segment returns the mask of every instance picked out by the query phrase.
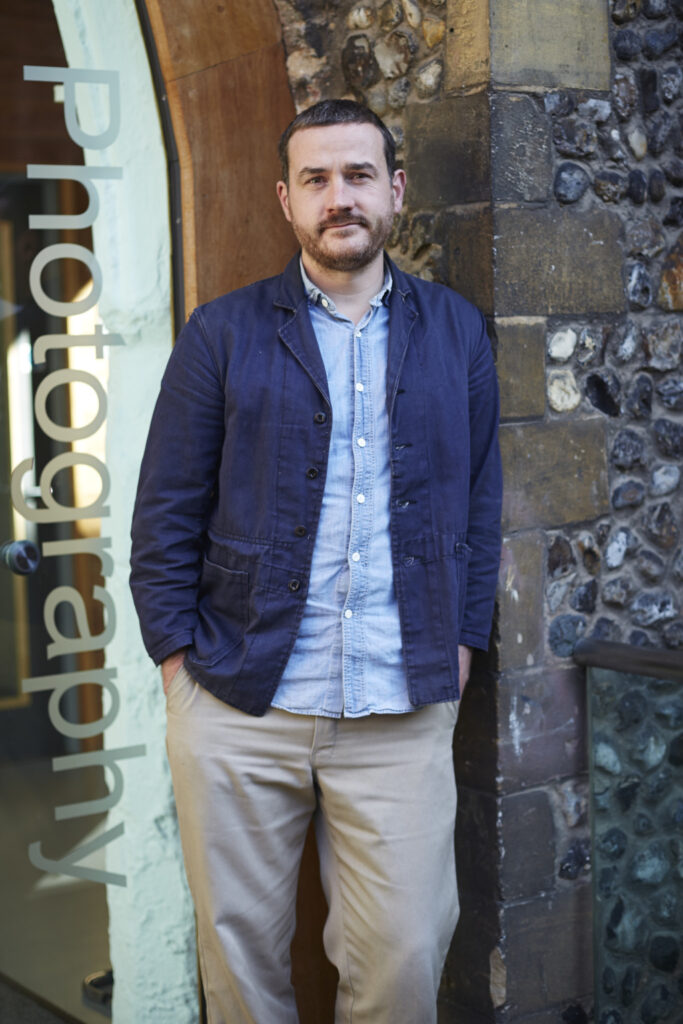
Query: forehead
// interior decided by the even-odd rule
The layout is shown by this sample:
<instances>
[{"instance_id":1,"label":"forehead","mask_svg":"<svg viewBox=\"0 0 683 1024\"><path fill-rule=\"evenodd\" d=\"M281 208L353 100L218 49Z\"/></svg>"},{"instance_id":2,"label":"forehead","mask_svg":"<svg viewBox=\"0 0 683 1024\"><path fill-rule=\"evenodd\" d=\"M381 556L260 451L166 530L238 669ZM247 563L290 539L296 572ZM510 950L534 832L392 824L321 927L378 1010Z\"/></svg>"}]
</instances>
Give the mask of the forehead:
<instances>
[{"instance_id":1,"label":"forehead","mask_svg":"<svg viewBox=\"0 0 683 1024\"><path fill-rule=\"evenodd\" d=\"M385 164L383 140L381 133L374 125L367 123L345 123L336 125L308 127L299 130L290 138L288 150L290 169L294 174L302 167L321 167L333 163L354 163L371 162L378 166Z\"/></svg>"}]
</instances>

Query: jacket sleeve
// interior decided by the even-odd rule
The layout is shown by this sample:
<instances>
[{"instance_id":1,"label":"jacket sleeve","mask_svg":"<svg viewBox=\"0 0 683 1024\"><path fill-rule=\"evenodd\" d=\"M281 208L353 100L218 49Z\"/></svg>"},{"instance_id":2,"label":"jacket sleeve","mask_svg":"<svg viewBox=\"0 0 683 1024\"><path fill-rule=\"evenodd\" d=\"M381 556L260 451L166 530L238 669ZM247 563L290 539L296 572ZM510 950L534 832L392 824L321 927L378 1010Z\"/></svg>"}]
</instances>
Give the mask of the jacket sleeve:
<instances>
[{"instance_id":1,"label":"jacket sleeve","mask_svg":"<svg viewBox=\"0 0 683 1024\"><path fill-rule=\"evenodd\" d=\"M142 463L132 525L131 587L146 650L157 664L174 651L191 643L197 622L197 599L206 528L217 482L224 435L224 380L203 330L200 311L195 311L179 336L162 380L160 393L154 411Z\"/></svg>"},{"instance_id":2,"label":"jacket sleeve","mask_svg":"<svg viewBox=\"0 0 683 1024\"><path fill-rule=\"evenodd\" d=\"M479 333L474 337L470 357L468 387L470 438L470 489L467 539L471 550L468 572L464 619L459 643L485 650L488 646L499 567L501 542L502 475L498 440L499 404L497 376L483 316L479 313Z\"/></svg>"}]
</instances>

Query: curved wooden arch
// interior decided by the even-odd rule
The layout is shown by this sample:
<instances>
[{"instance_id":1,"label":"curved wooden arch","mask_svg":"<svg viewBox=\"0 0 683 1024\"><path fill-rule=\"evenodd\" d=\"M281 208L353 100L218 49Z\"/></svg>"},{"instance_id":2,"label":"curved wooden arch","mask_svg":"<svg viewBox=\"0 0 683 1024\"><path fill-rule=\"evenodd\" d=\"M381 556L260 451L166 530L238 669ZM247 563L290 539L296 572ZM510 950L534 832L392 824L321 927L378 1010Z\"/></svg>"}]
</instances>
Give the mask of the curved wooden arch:
<instances>
[{"instance_id":1,"label":"curved wooden arch","mask_svg":"<svg viewBox=\"0 0 683 1024\"><path fill-rule=\"evenodd\" d=\"M186 311L225 292L280 271L297 247L274 192L279 173L276 148L279 135L295 114L288 83L279 19L271 0L252 0L247 6L232 0L145 0L158 57L179 156L182 200L184 294Z\"/></svg>"}]
</instances>

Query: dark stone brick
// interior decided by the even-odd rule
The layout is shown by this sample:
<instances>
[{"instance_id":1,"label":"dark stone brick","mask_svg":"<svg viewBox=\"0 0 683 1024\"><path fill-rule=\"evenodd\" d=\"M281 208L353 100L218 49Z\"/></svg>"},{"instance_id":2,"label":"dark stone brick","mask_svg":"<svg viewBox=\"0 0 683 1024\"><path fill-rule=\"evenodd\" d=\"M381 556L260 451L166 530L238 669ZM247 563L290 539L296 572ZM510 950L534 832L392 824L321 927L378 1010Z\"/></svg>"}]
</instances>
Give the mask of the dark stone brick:
<instances>
[{"instance_id":1,"label":"dark stone brick","mask_svg":"<svg viewBox=\"0 0 683 1024\"><path fill-rule=\"evenodd\" d=\"M438 103L409 105L406 109L406 148L405 167L408 181L407 202L410 208L436 207L485 201L490 198L491 165L490 160L490 114L488 100L484 92L473 95L442 98ZM454 169L467 165L468 174L454 173Z\"/></svg>"},{"instance_id":2,"label":"dark stone brick","mask_svg":"<svg viewBox=\"0 0 683 1024\"><path fill-rule=\"evenodd\" d=\"M584 533L579 536L577 544L585 568L591 575L595 575L599 572L601 561L601 556L599 551L596 546L595 541L591 534Z\"/></svg>"},{"instance_id":3,"label":"dark stone brick","mask_svg":"<svg viewBox=\"0 0 683 1024\"><path fill-rule=\"evenodd\" d=\"M615 467L623 471L630 469L635 465L643 463L645 447L643 439L634 431L628 428L619 431L614 441L610 456L611 460Z\"/></svg>"},{"instance_id":4,"label":"dark stone brick","mask_svg":"<svg viewBox=\"0 0 683 1024\"><path fill-rule=\"evenodd\" d=\"M553 887L555 870L555 831L551 807L546 792L537 790L532 792L504 796L500 805L502 837L501 841L506 853L502 861L500 880L502 899L509 900L532 897ZM529 836L534 836L533 844L529 843Z\"/></svg>"},{"instance_id":5,"label":"dark stone brick","mask_svg":"<svg viewBox=\"0 0 683 1024\"><path fill-rule=\"evenodd\" d=\"M683 197L676 197L671 200L669 209L664 218L664 224L677 227L683 226Z\"/></svg>"},{"instance_id":6,"label":"dark stone brick","mask_svg":"<svg viewBox=\"0 0 683 1024\"><path fill-rule=\"evenodd\" d=\"M555 177L553 188L555 196L562 204L569 204L578 201L585 193L590 183L589 175L580 165L570 162L564 162L559 167Z\"/></svg>"},{"instance_id":7,"label":"dark stone brick","mask_svg":"<svg viewBox=\"0 0 683 1024\"><path fill-rule=\"evenodd\" d=\"M615 53L618 59L625 62L629 61L635 58L642 51L642 42L639 35L631 29L624 29L617 32L613 38L613 45Z\"/></svg>"},{"instance_id":8,"label":"dark stone brick","mask_svg":"<svg viewBox=\"0 0 683 1024\"><path fill-rule=\"evenodd\" d=\"M664 405L673 410L678 411L683 410L683 379L669 377L657 385L657 394Z\"/></svg>"},{"instance_id":9,"label":"dark stone brick","mask_svg":"<svg viewBox=\"0 0 683 1024\"><path fill-rule=\"evenodd\" d=\"M577 1004L574 1004L566 1008L561 1015L561 1020L566 1024L588 1024L589 1019L587 1014L583 1007Z\"/></svg>"},{"instance_id":10,"label":"dark stone brick","mask_svg":"<svg viewBox=\"0 0 683 1024\"><path fill-rule=\"evenodd\" d=\"M646 18L651 19L661 19L667 16L669 12L669 5L668 0L643 0L643 5L642 10Z\"/></svg>"},{"instance_id":11,"label":"dark stone brick","mask_svg":"<svg viewBox=\"0 0 683 1024\"><path fill-rule=\"evenodd\" d=\"M678 898L675 891L668 889L664 889L652 895L650 903L653 920L657 923L664 926L676 926L678 918Z\"/></svg>"},{"instance_id":12,"label":"dark stone brick","mask_svg":"<svg viewBox=\"0 0 683 1024\"><path fill-rule=\"evenodd\" d=\"M657 300L659 305L666 310L673 311L683 310L683 234L681 234L668 253L662 268L662 272ZM683 160L681 164L683 169Z\"/></svg>"},{"instance_id":13,"label":"dark stone brick","mask_svg":"<svg viewBox=\"0 0 683 1024\"><path fill-rule=\"evenodd\" d=\"M647 627L656 623L670 620L676 616L677 612L672 595L664 591L641 591L631 605L631 617L634 624Z\"/></svg>"},{"instance_id":14,"label":"dark stone brick","mask_svg":"<svg viewBox=\"0 0 683 1024\"><path fill-rule=\"evenodd\" d=\"M658 720L667 727L673 729L683 727L683 701L670 700L672 701L658 703L655 709L655 714Z\"/></svg>"},{"instance_id":15,"label":"dark stone brick","mask_svg":"<svg viewBox=\"0 0 683 1024\"><path fill-rule=\"evenodd\" d=\"M616 706L616 711L619 719L619 723L617 727L620 731L641 723L647 715L649 710L649 703L639 690L630 690L620 698ZM628 780L629 784L634 781L639 785L639 780Z\"/></svg>"},{"instance_id":16,"label":"dark stone brick","mask_svg":"<svg viewBox=\"0 0 683 1024\"><path fill-rule=\"evenodd\" d=\"M629 643L637 647L643 647L650 648L655 646L648 634L641 630L633 630L629 636Z\"/></svg>"},{"instance_id":17,"label":"dark stone brick","mask_svg":"<svg viewBox=\"0 0 683 1024\"><path fill-rule=\"evenodd\" d=\"M629 172L627 184L627 195L636 205L642 205L647 197L647 179L642 171L636 169Z\"/></svg>"},{"instance_id":18,"label":"dark stone brick","mask_svg":"<svg viewBox=\"0 0 683 1024\"><path fill-rule=\"evenodd\" d=\"M362 90L377 82L381 76L379 67L374 56L370 39L364 34L349 36L341 55L342 70L348 84L357 89Z\"/></svg>"},{"instance_id":19,"label":"dark stone brick","mask_svg":"<svg viewBox=\"0 0 683 1024\"><path fill-rule=\"evenodd\" d=\"M629 480L615 488L612 494L612 504L614 508L618 510L639 507L643 502L645 498L646 492L645 486L639 481L633 480Z\"/></svg>"},{"instance_id":20,"label":"dark stone brick","mask_svg":"<svg viewBox=\"0 0 683 1024\"><path fill-rule=\"evenodd\" d=\"M569 540L565 537L561 535L557 535L553 540L548 550L548 573L552 579L557 579L570 573L576 564L576 560L573 553Z\"/></svg>"},{"instance_id":21,"label":"dark stone brick","mask_svg":"<svg viewBox=\"0 0 683 1024\"><path fill-rule=\"evenodd\" d=\"M640 1017L643 1024L654 1024L669 1017L675 1005L675 997L665 985L656 985L649 989L641 1006Z\"/></svg>"},{"instance_id":22,"label":"dark stone brick","mask_svg":"<svg viewBox=\"0 0 683 1024\"><path fill-rule=\"evenodd\" d=\"M532 97L518 94L494 93L492 105L491 122L493 157L492 179L494 199L507 202L542 201L548 197L552 173L552 154L546 118Z\"/></svg>"},{"instance_id":23,"label":"dark stone brick","mask_svg":"<svg viewBox=\"0 0 683 1024\"><path fill-rule=\"evenodd\" d=\"M602 590L602 598L605 604L620 607L625 607L633 596L635 588L629 577L624 576L608 580L604 583Z\"/></svg>"},{"instance_id":24,"label":"dark stone brick","mask_svg":"<svg viewBox=\"0 0 683 1024\"><path fill-rule=\"evenodd\" d=\"M576 644L585 631L587 622L583 616L566 614L556 617L551 623L549 633L549 645L554 654L560 657L570 657L573 653Z\"/></svg>"},{"instance_id":25,"label":"dark stone brick","mask_svg":"<svg viewBox=\"0 0 683 1024\"><path fill-rule=\"evenodd\" d=\"M614 969L608 965L603 969L602 978L602 992L607 995L612 995L616 993L617 985L616 975Z\"/></svg>"},{"instance_id":26,"label":"dark stone brick","mask_svg":"<svg viewBox=\"0 0 683 1024\"><path fill-rule=\"evenodd\" d=\"M670 104L676 100L680 92L683 81L683 72L679 66L674 65L664 69L661 73L661 87L662 97L665 103Z\"/></svg>"},{"instance_id":27,"label":"dark stone brick","mask_svg":"<svg viewBox=\"0 0 683 1024\"><path fill-rule=\"evenodd\" d=\"M628 186L624 176L616 172L602 170L596 173L593 182L593 187L597 196L605 202L610 203L618 203L625 194Z\"/></svg>"},{"instance_id":28,"label":"dark stone brick","mask_svg":"<svg viewBox=\"0 0 683 1024\"><path fill-rule=\"evenodd\" d=\"M648 149L651 155L656 156L660 155L665 149L674 128L674 122L672 117L667 111L663 111L655 117L654 116L648 126L647 135Z\"/></svg>"},{"instance_id":29,"label":"dark stone brick","mask_svg":"<svg viewBox=\"0 0 683 1024\"><path fill-rule=\"evenodd\" d=\"M544 108L547 113L554 117L566 117L574 111L575 107L575 101L573 93L562 91L546 93L544 97Z\"/></svg>"},{"instance_id":30,"label":"dark stone brick","mask_svg":"<svg viewBox=\"0 0 683 1024\"><path fill-rule=\"evenodd\" d=\"M641 0L613 0L611 7L612 18L617 24L621 24L629 22L635 19L640 11L641 7Z\"/></svg>"},{"instance_id":31,"label":"dark stone brick","mask_svg":"<svg viewBox=\"0 0 683 1024\"><path fill-rule=\"evenodd\" d=\"M636 309L645 309L651 304L654 294L652 281L647 268L643 263L637 262L628 267L627 288L627 294L631 306Z\"/></svg>"},{"instance_id":32,"label":"dark stone brick","mask_svg":"<svg viewBox=\"0 0 683 1024\"><path fill-rule=\"evenodd\" d=\"M623 856L627 848L628 842L626 834L620 829L615 827L610 829L602 835L598 837L597 844L599 855L609 860L618 860Z\"/></svg>"},{"instance_id":33,"label":"dark stone brick","mask_svg":"<svg viewBox=\"0 0 683 1024\"><path fill-rule=\"evenodd\" d=\"M612 88L613 104L616 115L620 121L626 121L630 119L636 107L638 95L634 75L632 70L619 70L615 75Z\"/></svg>"},{"instance_id":34,"label":"dark stone brick","mask_svg":"<svg viewBox=\"0 0 683 1024\"><path fill-rule=\"evenodd\" d=\"M666 973L673 973L678 963L679 957L679 949L678 944L672 936L668 935L658 935L654 936L650 944L649 955L650 962L656 969Z\"/></svg>"},{"instance_id":35,"label":"dark stone brick","mask_svg":"<svg viewBox=\"0 0 683 1024\"><path fill-rule=\"evenodd\" d=\"M620 896L616 901L611 911L605 927L605 945L610 949L618 953L632 953L642 949L647 939L648 930L646 920L636 907L629 904Z\"/></svg>"},{"instance_id":36,"label":"dark stone brick","mask_svg":"<svg viewBox=\"0 0 683 1024\"><path fill-rule=\"evenodd\" d=\"M633 828L636 835L640 837L651 835L654 831L655 827L650 817L646 814L640 811L633 820Z\"/></svg>"},{"instance_id":37,"label":"dark stone brick","mask_svg":"<svg viewBox=\"0 0 683 1024\"><path fill-rule=\"evenodd\" d=\"M646 802L652 804L657 804L669 791L673 783L673 778L671 770L665 766L651 777L645 780L643 788L643 795Z\"/></svg>"},{"instance_id":38,"label":"dark stone brick","mask_svg":"<svg viewBox=\"0 0 683 1024\"><path fill-rule=\"evenodd\" d=\"M658 370L670 370L678 367L683 347L683 329L678 321L673 318L668 318L655 322L643 330L642 335L643 347L648 366Z\"/></svg>"},{"instance_id":39,"label":"dark stone brick","mask_svg":"<svg viewBox=\"0 0 683 1024\"><path fill-rule=\"evenodd\" d=\"M674 765L674 767L680 767L683 763L683 732L675 737L671 742L669 750L669 755L668 759L670 764Z\"/></svg>"},{"instance_id":40,"label":"dark stone brick","mask_svg":"<svg viewBox=\"0 0 683 1024\"><path fill-rule=\"evenodd\" d=\"M623 1024L623 1018L619 1011L614 1009L602 1011L598 1020L598 1024Z\"/></svg>"},{"instance_id":41,"label":"dark stone brick","mask_svg":"<svg viewBox=\"0 0 683 1024\"><path fill-rule=\"evenodd\" d=\"M592 613L595 609L597 596L597 582L593 579L581 585L575 589L570 598L570 604L573 609L580 612Z\"/></svg>"},{"instance_id":42,"label":"dark stone brick","mask_svg":"<svg viewBox=\"0 0 683 1024\"><path fill-rule=\"evenodd\" d=\"M620 642L622 637L622 630L618 623L609 618L601 615L596 621L590 635L592 638L612 642Z\"/></svg>"},{"instance_id":43,"label":"dark stone brick","mask_svg":"<svg viewBox=\"0 0 683 1024\"><path fill-rule=\"evenodd\" d=\"M683 160L677 157L674 157L664 165L664 172L669 182L676 187L683 187Z\"/></svg>"},{"instance_id":44,"label":"dark stone brick","mask_svg":"<svg viewBox=\"0 0 683 1024\"><path fill-rule=\"evenodd\" d=\"M560 877L566 880L576 880L580 874L590 868L591 853L590 848L590 840L586 838L577 840L572 843L563 857L561 861L558 873Z\"/></svg>"},{"instance_id":45,"label":"dark stone brick","mask_svg":"<svg viewBox=\"0 0 683 1024\"><path fill-rule=\"evenodd\" d=\"M657 546L666 550L674 547L678 541L679 531L676 519L668 502L663 502L648 509L643 520L643 524L647 534Z\"/></svg>"},{"instance_id":46,"label":"dark stone brick","mask_svg":"<svg viewBox=\"0 0 683 1024\"><path fill-rule=\"evenodd\" d=\"M641 974L640 969L630 964L625 971L621 986L621 1002L624 1007L628 1007L632 1005L639 989Z\"/></svg>"},{"instance_id":47,"label":"dark stone brick","mask_svg":"<svg viewBox=\"0 0 683 1024\"><path fill-rule=\"evenodd\" d=\"M635 883L651 886L657 886L665 879L671 868L670 858L664 845L661 841L655 840L647 847L636 854L631 863L629 870L631 880Z\"/></svg>"},{"instance_id":48,"label":"dark stone brick","mask_svg":"<svg viewBox=\"0 0 683 1024\"><path fill-rule=\"evenodd\" d=\"M670 649L678 649L683 647L683 620L679 620L671 623L664 628L663 633L663 639L666 647Z\"/></svg>"},{"instance_id":49,"label":"dark stone brick","mask_svg":"<svg viewBox=\"0 0 683 1024\"><path fill-rule=\"evenodd\" d=\"M662 171L655 169L650 174L648 187L650 199L654 203L660 202L664 197L666 193L666 179Z\"/></svg>"},{"instance_id":50,"label":"dark stone brick","mask_svg":"<svg viewBox=\"0 0 683 1024\"><path fill-rule=\"evenodd\" d=\"M596 127L592 122L573 116L557 120L553 126L553 140L559 153L565 156L586 159L592 158L597 150L598 138Z\"/></svg>"},{"instance_id":51,"label":"dark stone brick","mask_svg":"<svg viewBox=\"0 0 683 1024\"><path fill-rule=\"evenodd\" d=\"M505 540L502 551L500 577L502 584L499 596L499 610L498 617L500 660L505 669L526 668L530 656L536 662L541 656L544 640L543 621L537 610L543 606L543 590L545 543L544 534L539 531L525 531Z\"/></svg>"},{"instance_id":52,"label":"dark stone brick","mask_svg":"<svg viewBox=\"0 0 683 1024\"><path fill-rule=\"evenodd\" d=\"M618 400L621 385L618 376L612 370L604 369L587 375L585 386L586 395L592 405L601 412L610 417L617 417L620 412L620 406Z\"/></svg>"},{"instance_id":53,"label":"dark stone brick","mask_svg":"<svg viewBox=\"0 0 683 1024\"><path fill-rule=\"evenodd\" d=\"M541 899L516 904L505 908L503 924L505 938L507 971L507 995L511 1020L518 1019L530 1022L532 1013L576 1001L576 993L590 992L592 984L592 913L590 885L580 884ZM555 940L558 934L564 936L561 944ZM538 978L543 978L543 985L538 984Z\"/></svg>"},{"instance_id":54,"label":"dark stone brick","mask_svg":"<svg viewBox=\"0 0 683 1024\"><path fill-rule=\"evenodd\" d=\"M604 899L606 899L614 895L620 886L619 873L619 868L615 865L611 866L605 867L600 870L597 881L599 895Z\"/></svg>"},{"instance_id":55,"label":"dark stone brick","mask_svg":"<svg viewBox=\"0 0 683 1024\"><path fill-rule=\"evenodd\" d=\"M678 33L675 25L671 24L660 30L650 30L645 33L643 44L643 50L646 56L652 60L657 60L666 52L677 44L678 40Z\"/></svg>"},{"instance_id":56,"label":"dark stone brick","mask_svg":"<svg viewBox=\"0 0 683 1024\"><path fill-rule=\"evenodd\" d=\"M444 280L486 313L493 313L493 267L491 254L494 246L492 216L490 208L469 210L466 206L456 210L443 210L436 216L434 234L435 242L442 247L444 263ZM409 112L426 109L419 105L407 107ZM427 205L420 188L420 203ZM441 103L425 108L429 110L445 105ZM422 131L421 123L414 126L417 133ZM418 181L422 172L416 170ZM496 310L498 315L503 315L503 310ZM416 169L420 166L416 158Z\"/></svg>"},{"instance_id":57,"label":"dark stone brick","mask_svg":"<svg viewBox=\"0 0 683 1024\"><path fill-rule=\"evenodd\" d=\"M625 409L629 415L635 419L648 419L651 413L654 387L650 376L640 374L635 380L631 386L627 395L625 405Z\"/></svg>"},{"instance_id":58,"label":"dark stone brick","mask_svg":"<svg viewBox=\"0 0 683 1024\"><path fill-rule=\"evenodd\" d=\"M645 67L638 70L638 77L640 89L642 109L645 114L653 113L660 108L660 101L658 93L658 77L656 69L649 67Z\"/></svg>"},{"instance_id":59,"label":"dark stone brick","mask_svg":"<svg viewBox=\"0 0 683 1024\"><path fill-rule=\"evenodd\" d=\"M666 569L665 562L655 552L645 549L638 553L636 564L639 571L644 578L650 582L658 582L664 574Z\"/></svg>"}]
</instances>

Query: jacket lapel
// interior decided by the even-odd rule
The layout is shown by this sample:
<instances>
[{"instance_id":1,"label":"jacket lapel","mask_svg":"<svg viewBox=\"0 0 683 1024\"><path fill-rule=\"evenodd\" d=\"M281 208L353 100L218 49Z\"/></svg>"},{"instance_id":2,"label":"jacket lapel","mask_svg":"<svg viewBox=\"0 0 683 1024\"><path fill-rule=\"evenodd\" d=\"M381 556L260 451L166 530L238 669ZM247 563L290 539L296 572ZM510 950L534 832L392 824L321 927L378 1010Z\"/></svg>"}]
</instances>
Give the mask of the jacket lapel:
<instances>
[{"instance_id":1,"label":"jacket lapel","mask_svg":"<svg viewBox=\"0 0 683 1024\"><path fill-rule=\"evenodd\" d=\"M299 269L299 256L297 255L288 264L280 279L280 290L274 304L290 314L279 331L279 337L312 380L327 404L331 406L325 368L309 315L307 299Z\"/></svg>"}]
</instances>

